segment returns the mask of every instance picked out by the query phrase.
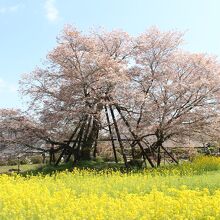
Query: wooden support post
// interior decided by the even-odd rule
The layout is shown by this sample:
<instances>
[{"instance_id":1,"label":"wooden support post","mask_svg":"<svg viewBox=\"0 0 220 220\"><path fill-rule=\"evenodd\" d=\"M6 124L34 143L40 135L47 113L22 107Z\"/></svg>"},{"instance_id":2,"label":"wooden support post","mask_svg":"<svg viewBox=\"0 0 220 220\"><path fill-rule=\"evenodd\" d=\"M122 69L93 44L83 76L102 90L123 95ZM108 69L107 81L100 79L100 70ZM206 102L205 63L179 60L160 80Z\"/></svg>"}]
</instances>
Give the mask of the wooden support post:
<instances>
[{"instance_id":1,"label":"wooden support post","mask_svg":"<svg viewBox=\"0 0 220 220\"><path fill-rule=\"evenodd\" d=\"M69 146L73 138L76 134L80 126L81 122L82 121L80 121L77 126L74 130L72 134L67 143L68 147Z\"/></svg>"},{"instance_id":2,"label":"wooden support post","mask_svg":"<svg viewBox=\"0 0 220 220\"><path fill-rule=\"evenodd\" d=\"M52 144L49 152L50 154L50 159L49 164L52 165L50 164L55 163L55 154L54 150L55 152L54 145L55 144Z\"/></svg>"},{"instance_id":3,"label":"wooden support post","mask_svg":"<svg viewBox=\"0 0 220 220\"><path fill-rule=\"evenodd\" d=\"M83 122L80 127L80 129L78 133L75 141L68 156L65 161L66 162L68 162L70 159L71 155L72 155L75 148L77 144L79 145L78 141L84 129L85 123L86 125L87 116L86 116ZM74 157L77 155L75 154L79 154L78 153L77 151L74 155ZM75 160L75 158L73 159ZM78 152L78 149L77 150Z\"/></svg>"},{"instance_id":4,"label":"wooden support post","mask_svg":"<svg viewBox=\"0 0 220 220\"><path fill-rule=\"evenodd\" d=\"M142 145L138 139L137 135L133 132L130 126L130 125L126 119L123 115L119 107L117 105L116 108L125 124L128 128L130 133L131 133L134 139L137 140L137 144L138 144L142 152L144 159L147 159L151 166L154 167L155 167L153 162L151 161L150 156L149 158L147 154L146 154Z\"/></svg>"},{"instance_id":5,"label":"wooden support post","mask_svg":"<svg viewBox=\"0 0 220 220\"><path fill-rule=\"evenodd\" d=\"M77 147L74 155L74 163L76 163L79 159L80 155L79 155L81 144L83 137L86 124L88 117L89 116L87 116L84 122L83 123L83 124L79 132L78 137Z\"/></svg>"},{"instance_id":6,"label":"wooden support post","mask_svg":"<svg viewBox=\"0 0 220 220\"><path fill-rule=\"evenodd\" d=\"M165 150L163 155L164 157L164 166L165 164Z\"/></svg>"},{"instance_id":7,"label":"wooden support post","mask_svg":"<svg viewBox=\"0 0 220 220\"><path fill-rule=\"evenodd\" d=\"M118 162L116 151L115 145L113 137L113 135L110 123L110 119L109 118L107 106L105 104L105 111L107 122L110 135L112 145L115 161L117 164Z\"/></svg>"},{"instance_id":8,"label":"wooden support post","mask_svg":"<svg viewBox=\"0 0 220 220\"><path fill-rule=\"evenodd\" d=\"M57 166L61 160L66 151L66 147L64 147L64 149L62 151L55 164L55 166Z\"/></svg>"},{"instance_id":9,"label":"wooden support post","mask_svg":"<svg viewBox=\"0 0 220 220\"><path fill-rule=\"evenodd\" d=\"M176 164L180 163L167 151L167 149L162 145L161 144L161 148L163 148L163 149L173 160Z\"/></svg>"},{"instance_id":10,"label":"wooden support post","mask_svg":"<svg viewBox=\"0 0 220 220\"><path fill-rule=\"evenodd\" d=\"M97 141L96 139L94 146L93 154L93 158L96 158L97 150Z\"/></svg>"},{"instance_id":11,"label":"wooden support post","mask_svg":"<svg viewBox=\"0 0 220 220\"><path fill-rule=\"evenodd\" d=\"M65 161L67 163L70 159L71 155L72 155L75 148L77 144L77 142L79 138L79 132L74 143L70 150L70 151Z\"/></svg>"},{"instance_id":12,"label":"wooden support post","mask_svg":"<svg viewBox=\"0 0 220 220\"><path fill-rule=\"evenodd\" d=\"M122 143L120 134L117 123L115 117L114 112L111 105L109 107L112 118L114 125L117 137L121 151L125 165L128 170L128 165L126 156L124 152L124 148L123 143Z\"/></svg>"},{"instance_id":13,"label":"wooden support post","mask_svg":"<svg viewBox=\"0 0 220 220\"><path fill-rule=\"evenodd\" d=\"M99 130L97 133L96 139L94 145L93 157L96 158L97 150L97 146L98 142Z\"/></svg>"},{"instance_id":14,"label":"wooden support post","mask_svg":"<svg viewBox=\"0 0 220 220\"><path fill-rule=\"evenodd\" d=\"M130 144L131 148L131 153L133 161L135 158L135 152L134 151L135 147L134 149L135 143L135 141L134 141Z\"/></svg>"},{"instance_id":15,"label":"wooden support post","mask_svg":"<svg viewBox=\"0 0 220 220\"><path fill-rule=\"evenodd\" d=\"M64 145L64 148L60 155L55 164L57 166L61 160L61 159L65 153L67 149L65 148L69 147L70 144L73 138L76 134L80 126L80 121L79 123L75 129L74 130L66 145Z\"/></svg>"},{"instance_id":16,"label":"wooden support post","mask_svg":"<svg viewBox=\"0 0 220 220\"><path fill-rule=\"evenodd\" d=\"M161 146L159 144L157 151L157 167L161 166L160 165L161 157L160 152L160 148Z\"/></svg>"}]
</instances>

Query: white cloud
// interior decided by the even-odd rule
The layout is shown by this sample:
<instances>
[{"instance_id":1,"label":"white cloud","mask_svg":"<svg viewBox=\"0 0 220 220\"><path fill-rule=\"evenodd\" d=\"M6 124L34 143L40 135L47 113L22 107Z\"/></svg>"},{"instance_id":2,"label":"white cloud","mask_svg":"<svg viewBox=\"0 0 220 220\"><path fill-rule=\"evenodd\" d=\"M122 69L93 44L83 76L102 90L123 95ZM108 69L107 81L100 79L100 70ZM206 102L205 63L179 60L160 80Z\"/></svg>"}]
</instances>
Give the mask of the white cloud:
<instances>
[{"instance_id":1,"label":"white cloud","mask_svg":"<svg viewBox=\"0 0 220 220\"><path fill-rule=\"evenodd\" d=\"M22 5L16 4L18 5L13 5L9 6L5 7L7 6L3 7L0 7L0 14L13 13L18 11L19 9L19 7L20 9Z\"/></svg>"},{"instance_id":2,"label":"white cloud","mask_svg":"<svg viewBox=\"0 0 220 220\"><path fill-rule=\"evenodd\" d=\"M18 10L20 6L21 5L13 5L15 6L11 6L8 8L10 12L14 12L18 11Z\"/></svg>"},{"instance_id":3,"label":"white cloud","mask_svg":"<svg viewBox=\"0 0 220 220\"><path fill-rule=\"evenodd\" d=\"M17 85L10 83L9 83L4 80L0 78L0 94L3 93L16 93L18 88L17 89Z\"/></svg>"},{"instance_id":4,"label":"white cloud","mask_svg":"<svg viewBox=\"0 0 220 220\"><path fill-rule=\"evenodd\" d=\"M49 21L53 22L58 20L59 18L59 12L55 5L55 0L46 0L45 3L46 16Z\"/></svg>"}]
</instances>

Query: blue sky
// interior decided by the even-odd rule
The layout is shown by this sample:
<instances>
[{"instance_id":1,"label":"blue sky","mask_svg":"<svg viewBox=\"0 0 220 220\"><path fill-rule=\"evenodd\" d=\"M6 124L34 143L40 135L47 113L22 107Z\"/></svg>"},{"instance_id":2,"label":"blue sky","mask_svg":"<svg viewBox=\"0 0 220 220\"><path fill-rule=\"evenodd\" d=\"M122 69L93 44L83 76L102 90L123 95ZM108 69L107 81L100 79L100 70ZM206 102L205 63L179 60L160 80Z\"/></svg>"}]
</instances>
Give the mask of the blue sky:
<instances>
[{"instance_id":1,"label":"blue sky","mask_svg":"<svg viewBox=\"0 0 220 220\"><path fill-rule=\"evenodd\" d=\"M46 55L56 44L56 37L60 32L65 24L72 24L84 31L88 31L90 28L102 26L109 30L114 29L122 29L133 35L137 35L151 26L156 26L163 30L175 30L186 31L184 49L194 52L204 52L220 56L220 0L116 0L24 0L0 0L0 108L21 108L22 104L21 100L17 92L18 82L22 74L30 72L44 61Z\"/></svg>"}]
</instances>

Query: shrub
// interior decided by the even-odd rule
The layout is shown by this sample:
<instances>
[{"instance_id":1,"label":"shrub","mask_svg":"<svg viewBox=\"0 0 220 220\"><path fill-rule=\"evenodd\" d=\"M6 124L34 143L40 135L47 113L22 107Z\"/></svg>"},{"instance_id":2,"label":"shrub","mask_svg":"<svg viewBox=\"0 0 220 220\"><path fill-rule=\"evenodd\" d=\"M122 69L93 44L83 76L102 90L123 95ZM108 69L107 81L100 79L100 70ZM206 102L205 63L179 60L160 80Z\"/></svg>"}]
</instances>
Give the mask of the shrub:
<instances>
[{"instance_id":1,"label":"shrub","mask_svg":"<svg viewBox=\"0 0 220 220\"><path fill-rule=\"evenodd\" d=\"M42 163L42 156L38 155L34 156L33 156L30 158L32 163L34 164L38 164Z\"/></svg>"},{"instance_id":2,"label":"shrub","mask_svg":"<svg viewBox=\"0 0 220 220\"><path fill-rule=\"evenodd\" d=\"M208 156L199 156L194 159L192 164L194 169L202 171L212 171L219 170L220 168L220 157Z\"/></svg>"},{"instance_id":3,"label":"shrub","mask_svg":"<svg viewBox=\"0 0 220 220\"><path fill-rule=\"evenodd\" d=\"M94 157L94 161L98 162L99 163L104 162L103 158L99 156L98 155L95 159Z\"/></svg>"},{"instance_id":4,"label":"shrub","mask_svg":"<svg viewBox=\"0 0 220 220\"><path fill-rule=\"evenodd\" d=\"M6 166L7 164L7 160L0 160L0 166Z\"/></svg>"},{"instance_id":5,"label":"shrub","mask_svg":"<svg viewBox=\"0 0 220 220\"><path fill-rule=\"evenodd\" d=\"M8 159L7 164L7 165L12 166L19 164L18 163L18 159L15 159L11 158L13 159Z\"/></svg>"}]
</instances>

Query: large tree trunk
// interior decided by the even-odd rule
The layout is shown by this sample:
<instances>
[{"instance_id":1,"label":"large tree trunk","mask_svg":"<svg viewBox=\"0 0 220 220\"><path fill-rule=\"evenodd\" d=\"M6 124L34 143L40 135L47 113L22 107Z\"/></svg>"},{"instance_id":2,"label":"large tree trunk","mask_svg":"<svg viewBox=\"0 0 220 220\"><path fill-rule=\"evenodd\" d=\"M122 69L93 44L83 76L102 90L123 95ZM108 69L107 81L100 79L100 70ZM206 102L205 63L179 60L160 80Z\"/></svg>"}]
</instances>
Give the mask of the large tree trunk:
<instances>
[{"instance_id":1,"label":"large tree trunk","mask_svg":"<svg viewBox=\"0 0 220 220\"><path fill-rule=\"evenodd\" d=\"M97 113L92 116L91 115L91 120L87 123L87 127L88 126L85 132L83 142L82 141L80 156L80 160L90 160L91 158L92 151L93 147L95 144L98 137L98 133L100 128L100 114L103 108L103 106L102 104L99 104L95 105L95 111L93 111Z\"/></svg>"},{"instance_id":2,"label":"large tree trunk","mask_svg":"<svg viewBox=\"0 0 220 220\"><path fill-rule=\"evenodd\" d=\"M96 141L98 135L99 129L99 123L97 119L95 118L94 117L92 125L89 130L87 134L85 134L83 143L82 144L80 159L83 160L90 160L91 158L91 152Z\"/></svg>"}]
</instances>

